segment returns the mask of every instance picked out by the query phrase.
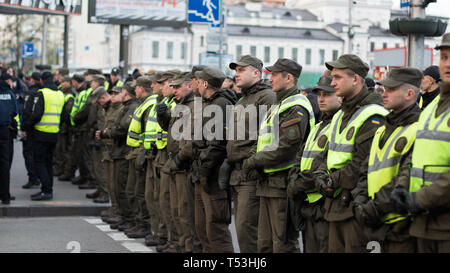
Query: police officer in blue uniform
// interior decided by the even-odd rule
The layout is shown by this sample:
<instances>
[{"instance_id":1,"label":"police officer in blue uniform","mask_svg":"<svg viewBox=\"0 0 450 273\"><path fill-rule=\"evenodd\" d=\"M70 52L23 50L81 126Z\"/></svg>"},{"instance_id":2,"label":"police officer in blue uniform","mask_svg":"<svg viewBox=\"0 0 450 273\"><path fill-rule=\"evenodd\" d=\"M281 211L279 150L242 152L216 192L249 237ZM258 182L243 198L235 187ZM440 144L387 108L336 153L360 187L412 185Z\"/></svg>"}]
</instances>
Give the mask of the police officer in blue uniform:
<instances>
[{"instance_id":1,"label":"police officer in blue uniform","mask_svg":"<svg viewBox=\"0 0 450 273\"><path fill-rule=\"evenodd\" d=\"M3 204L10 204L11 196L9 191L10 181L10 153L12 148L11 146L10 139L11 139L9 126L11 125L14 118L18 113L19 109L14 95L11 90L12 84L12 79L11 75L5 73L0 76L0 198Z\"/></svg>"}]
</instances>

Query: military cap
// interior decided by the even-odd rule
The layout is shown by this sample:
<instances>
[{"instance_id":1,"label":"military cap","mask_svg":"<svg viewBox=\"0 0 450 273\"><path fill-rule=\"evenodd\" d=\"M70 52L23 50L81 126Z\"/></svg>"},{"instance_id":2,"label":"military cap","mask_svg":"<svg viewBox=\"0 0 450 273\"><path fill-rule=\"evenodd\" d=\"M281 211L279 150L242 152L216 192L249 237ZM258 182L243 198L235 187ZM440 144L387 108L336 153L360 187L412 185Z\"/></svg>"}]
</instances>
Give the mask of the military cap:
<instances>
[{"instance_id":1,"label":"military cap","mask_svg":"<svg viewBox=\"0 0 450 273\"><path fill-rule=\"evenodd\" d=\"M31 74L31 78L35 80L35 81L39 81L41 77L41 74L38 72L34 72Z\"/></svg>"},{"instance_id":2,"label":"military cap","mask_svg":"<svg viewBox=\"0 0 450 273\"><path fill-rule=\"evenodd\" d=\"M67 76L63 76L65 77L62 77L61 82L71 82L71 77Z\"/></svg>"},{"instance_id":3,"label":"military cap","mask_svg":"<svg viewBox=\"0 0 450 273\"><path fill-rule=\"evenodd\" d=\"M80 83L81 83L85 80L84 79L81 75L77 74L76 74L72 76L72 80L74 80Z\"/></svg>"},{"instance_id":4,"label":"military cap","mask_svg":"<svg viewBox=\"0 0 450 273\"><path fill-rule=\"evenodd\" d=\"M49 71L45 71L41 74L41 78L42 80L53 79L53 74Z\"/></svg>"},{"instance_id":5,"label":"military cap","mask_svg":"<svg viewBox=\"0 0 450 273\"><path fill-rule=\"evenodd\" d=\"M62 75L64 76L69 75L69 70L66 68L59 68L58 70L58 74Z\"/></svg>"},{"instance_id":6,"label":"military cap","mask_svg":"<svg viewBox=\"0 0 450 273\"><path fill-rule=\"evenodd\" d=\"M102 86L97 87L92 93L94 97L98 99L101 96L107 94L107 93L106 89Z\"/></svg>"},{"instance_id":7,"label":"military cap","mask_svg":"<svg viewBox=\"0 0 450 273\"><path fill-rule=\"evenodd\" d=\"M240 58L237 62L233 62L229 64L229 68L233 70L235 70L236 66L249 66L249 65L254 67L261 71L262 71L263 63L261 60L255 57L253 57L249 55L244 55L240 57Z\"/></svg>"},{"instance_id":8,"label":"military cap","mask_svg":"<svg viewBox=\"0 0 450 273\"><path fill-rule=\"evenodd\" d=\"M147 74L147 75L152 81L153 82L157 82L160 78L161 80L162 72L157 72L154 74L149 74L151 75Z\"/></svg>"},{"instance_id":9,"label":"military cap","mask_svg":"<svg viewBox=\"0 0 450 273\"><path fill-rule=\"evenodd\" d=\"M92 81L96 81L97 82L102 83L106 81L106 79L103 75L99 74L94 74L96 75L92 75Z\"/></svg>"},{"instance_id":10,"label":"military cap","mask_svg":"<svg viewBox=\"0 0 450 273\"><path fill-rule=\"evenodd\" d=\"M203 71L198 71L195 73L195 77L206 81L212 86L217 88L221 87L224 80L225 80L226 76L223 72L217 69L211 67L207 67L202 70Z\"/></svg>"},{"instance_id":11,"label":"military cap","mask_svg":"<svg viewBox=\"0 0 450 273\"><path fill-rule=\"evenodd\" d=\"M419 88L420 88L423 75L421 71L415 68L412 68L409 67L405 68L395 68L388 72L386 76L383 80L379 82L384 86L392 88L397 87L405 83L413 85Z\"/></svg>"},{"instance_id":12,"label":"military cap","mask_svg":"<svg viewBox=\"0 0 450 273\"><path fill-rule=\"evenodd\" d=\"M316 93L320 90L322 90L328 92L335 92L334 88L331 86L332 78L331 76L322 76L319 80L316 86L312 88L311 92Z\"/></svg>"},{"instance_id":13,"label":"military cap","mask_svg":"<svg viewBox=\"0 0 450 273\"><path fill-rule=\"evenodd\" d=\"M357 56L353 54L344 54L339 57L338 60L324 63L329 70L332 70L333 68L344 69L349 69L364 78L366 77L370 67Z\"/></svg>"},{"instance_id":14,"label":"military cap","mask_svg":"<svg viewBox=\"0 0 450 273\"><path fill-rule=\"evenodd\" d=\"M172 79L178 75L182 73L181 72L180 70L170 70L163 72L160 79L156 82L161 83L162 83L169 79Z\"/></svg>"},{"instance_id":15,"label":"military cap","mask_svg":"<svg viewBox=\"0 0 450 273\"><path fill-rule=\"evenodd\" d=\"M88 69L85 73L85 75L91 75L102 74L99 70L93 69Z\"/></svg>"},{"instance_id":16,"label":"military cap","mask_svg":"<svg viewBox=\"0 0 450 273\"><path fill-rule=\"evenodd\" d=\"M121 93L122 89L122 86L115 86L112 88L108 88L110 89L106 92L111 93Z\"/></svg>"},{"instance_id":17,"label":"military cap","mask_svg":"<svg viewBox=\"0 0 450 273\"><path fill-rule=\"evenodd\" d=\"M116 75L120 74L120 72L119 68L116 67L112 69L110 74Z\"/></svg>"},{"instance_id":18,"label":"military cap","mask_svg":"<svg viewBox=\"0 0 450 273\"><path fill-rule=\"evenodd\" d=\"M195 76L195 72L200 71L201 71L207 66L203 65L197 65L193 66L193 67L191 71L191 75L192 74L194 78Z\"/></svg>"},{"instance_id":19,"label":"military cap","mask_svg":"<svg viewBox=\"0 0 450 273\"><path fill-rule=\"evenodd\" d=\"M375 87L375 81L373 79L369 78L365 78L365 83L367 87L372 88L370 87Z\"/></svg>"},{"instance_id":20,"label":"military cap","mask_svg":"<svg viewBox=\"0 0 450 273\"><path fill-rule=\"evenodd\" d=\"M142 76L136 79L136 86L141 86L145 88L151 88L152 83L152 79L148 76Z\"/></svg>"},{"instance_id":21,"label":"military cap","mask_svg":"<svg viewBox=\"0 0 450 273\"><path fill-rule=\"evenodd\" d=\"M136 96L135 89L136 85L132 82L125 82L127 83L123 84L122 89L126 89L128 93L134 96Z\"/></svg>"},{"instance_id":22,"label":"military cap","mask_svg":"<svg viewBox=\"0 0 450 273\"><path fill-rule=\"evenodd\" d=\"M442 39L441 44L436 46L435 49L438 50L439 50L445 47L450 47L450 33L447 33L443 35Z\"/></svg>"},{"instance_id":23,"label":"military cap","mask_svg":"<svg viewBox=\"0 0 450 273\"><path fill-rule=\"evenodd\" d=\"M302 70L302 66L293 60L282 58L283 59L278 59L274 65L273 66L269 66L265 68L269 73L276 72L287 72L291 74L296 78L299 78L300 75Z\"/></svg>"},{"instance_id":24,"label":"military cap","mask_svg":"<svg viewBox=\"0 0 450 273\"><path fill-rule=\"evenodd\" d=\"M431 66L427 68L423 71L424 76L427 75L431 77L437 82L440 80L440 76L439 67L437 66Z\"/></svg>"},{"instance_id":25,"label":"military cap","mask_svg":"<svg viewBox=\"0 0 450 273\"><path fill-rule=\"evenodd\" d=\"M182 84L183 82L190 81L192 80L192 76L191 72L183 72L175 77L170 84L170 86L177 86Z\"/></svg>"}]
</instances>

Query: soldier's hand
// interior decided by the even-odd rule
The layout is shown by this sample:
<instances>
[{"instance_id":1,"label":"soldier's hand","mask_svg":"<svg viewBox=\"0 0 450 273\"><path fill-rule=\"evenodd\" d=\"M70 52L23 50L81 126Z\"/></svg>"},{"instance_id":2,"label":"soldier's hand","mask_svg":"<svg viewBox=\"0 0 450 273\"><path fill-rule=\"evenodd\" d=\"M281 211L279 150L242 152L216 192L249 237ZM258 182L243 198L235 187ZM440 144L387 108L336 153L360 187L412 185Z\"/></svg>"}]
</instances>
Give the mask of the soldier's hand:
<instances>
[{"instance_id":1,"label":"soldier's hand","mask_svg":"<svg viewBox=\"0 0 450 273\"><path fill-rule=\"evenodd\" d=\"M100 135L101 131L99 130L98 129L95 133L95 138L99 140L101 139Z\"/></svg>"},{"instance_id":2,"label":"soldier's hand","mask_svg":"<svg viewBox=\"0 0 450 273\"><path fill-rule=\"evenodd\" d=\"M381 226L383 224L380 220L376 215L372 215L368 213L364 205L360 204L356 204L353 208L354 215L356 219L361 225L373 228L377 228Z\"/></svg>"},{"instance_id":3,"label":"soldier's hand","mask_svg":"<svg viewBox=\"0 0 450 273\"><path fill-rule=\"evenodd\" d=\"M316 189L323 195L327 196L328 197L332 197L334 193L335 189L333 188L332 187L332 181L328 174L317 174L314 180Z\"/></svg>"},{"instance_id":4,"label":"soldier's hand","mask_svg":"<svg viewBox=\"0 0 450 273\"><path fill-rule=\"evenodd\" d=\"M160 103L156 105L156 109L157 115L162 115L166 113L168 109L167 105L164 103Z\"/></svg>"},{"instance_id":5,"label":"soldier's hand","mask_svg":"<svg viewBox=\"0 0 450 273\"><path fill-rule=\"evenodd\" d=\"M287 194L289 198L293 200L296 196L298 192L298 187L296 187L295 182L291 180L288 184L287 187Z\"/></svg>"},{"instance_id":6,"label":"soldier's hand","mask_svg":"<svg viewBox=\"0 0 450 273\"><path fill-rule=\"evenodd\" d=\"M408 211L408 203L409 193L405 188L401 187L396 187L391 193L390 198L393 205L396 211L397 212L404 213Z\"/></svg>"}]
</instances>

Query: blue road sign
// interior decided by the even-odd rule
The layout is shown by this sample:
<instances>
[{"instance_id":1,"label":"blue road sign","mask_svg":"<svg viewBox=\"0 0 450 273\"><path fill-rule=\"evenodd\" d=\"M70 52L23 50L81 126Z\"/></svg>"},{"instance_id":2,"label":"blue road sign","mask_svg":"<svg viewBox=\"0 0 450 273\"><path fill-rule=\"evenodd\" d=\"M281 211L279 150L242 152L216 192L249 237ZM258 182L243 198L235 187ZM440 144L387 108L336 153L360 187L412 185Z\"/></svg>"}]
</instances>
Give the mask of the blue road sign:
<instances>
[{"instance_id":1,"label":"blue road sign","mask_svg":"<svg viewBox=\"0 0 450 273\"><path fill-rule=\"evenodd\" d=\"M400 2L400 6L401 8L410 6L410 0L401 0Z\"/></svg>"},{"instance_id":2,"label":"blue road sign","mask_svg":"<svg viewBox=\"0 0 450 273\"><path fill-rule=\"evenodd\" d=\"M216 25L220 23L219 15L220 7L220 0L188 0L188 23L207 23L211 24Z\"/></svg>"},{"instance_id":3,"label":"blue road sign","mask_svg":"<svg viewBox=\"0 0 450 273\"><path fill-rule=\"evenodd\" d=\"M34 44L30 42L23 42L22 45L22 58L32 58L34 55Z\"/></svg>"}]
</instances>

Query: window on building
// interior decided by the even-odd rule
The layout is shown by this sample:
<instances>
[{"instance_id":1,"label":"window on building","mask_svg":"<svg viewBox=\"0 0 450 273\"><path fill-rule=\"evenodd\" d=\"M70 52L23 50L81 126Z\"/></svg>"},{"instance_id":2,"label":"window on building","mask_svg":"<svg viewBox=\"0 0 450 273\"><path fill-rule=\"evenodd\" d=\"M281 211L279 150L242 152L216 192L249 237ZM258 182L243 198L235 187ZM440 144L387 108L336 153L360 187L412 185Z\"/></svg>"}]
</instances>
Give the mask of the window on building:
<instances>
[{"instance_id":1,"label":"window on building","mask_svg":"<svg viewBox=\"0 0 450 273\"><path fill-rule=\"evenodd\" d=\"M250 55L254 57L256 57L257 52L256 47L257 46L250 46Z\"/></svg>"},{"instance_id":2,"label":"window on building","mask_svg":"<svg viewBox=\"0 0 450 273\"><path fill-rule=\"evenodd\" d=\"M204 36L201 36L200 39L200 46L203 47L204 47Z\"/></svg>"},{"instance_id":3,"label":"window on building","mask_svg":"<svg viewBox=\"0 0 450 273\"><path fill-rule=\"evenodd\" d=\"M311 50L312 49L308 48L305 51L305 64L307 65L311 65Z\"/></svg>"},{"instance_id":4,"label":"window on building","mask_svg":"<svg viewBox=\"0 0 450 273\"><path fill-rule=\"evenodd\" d=\"M152 57L154 58L158 58L159 56L159 41L153 41L152 44Z\"/></svg>"},{"instance_id":5,"label":"window on building","mask_svg":"<svg viewBox=\"0 0 450 273\"><path fill-rule=\"evenodd\" d=\"M337 50L333 50L332 53L332 60L334 61L338 59L339 51Z\"/></svg>"},{"instance_id":6,"label":"window on building","mask_svg":"<svg viewBox=\"0 0 450 273\"><path fill-rule=\"evenodd\" d=\"M297 63L298 61L298 49L296 48L292 48L292 60L296 61Z\"/></svg>"},{"instance_id":7,"label":"window on building","mask_svg":"<svg viewBox=\"0 0 450 273\"><path fill-rule=\"evenodd\" d=\"M239 59L242 55L242 45L236 45L236 59Z\"/></svg>"},{"instance_id":8,"label":"window on building","mask_svg":"<svg viewBox=\"0 0 450 273\"><path fill-rule=\"evenodd\" d=\"M370 51L374 51L375 49L375 42L371 42L370 45Z\"/></svg>"},{"instance_id":9,"label":"window on building","mask_svg":"<svg viewBox=\"0 0 450 273\"><path fill-rule=\"evenodd\" d=\"M401 44L397 43L396 42L395 47L400 47L400 45Z\"/></svg>"},{"instance_id":10,"label":"window on building","mask_svg":"<svg viewBox=\"0 0 450 273\"><path fill-rule=\"evenodd\" d=\"M185 59L186 49L186 42L182 42L181 45L181 50L180 48L181 52L180 53L181 59Z\"/></svg>"},{"instance_id":11,"label":"window on building","mask_svg":"<svg viewBox=\"0 0 450 273\"><path fill-rule=\"evenodd\" d=\"M325 61L325 51L324 49L320 49L319 52L319 65L324 65Z\"/></svg>"},{"instance_id":12,"label":"window on building","mask_svg":"<svg viewBox=\"0 0 450 273\"><path fill-rule=\"evenodd\" d=\"M278 58L284 58L284 48L283 47L279 47L278 50Z\"/></svg>"},{"instance_id":13,"label":"window on building","mask_svg":"<svg viewBox=\"0 0 450 273\"><path fill-rule=\"evenodd\" d=\"M387 43L385 41L383 44L383 49L387 48Z\"/></svg>"},{"instance_id":14,"label":"window on building","mask_svg":"<svg viewBox=\"0 0 450 273\"><path fill-rule=\"evenodd\" d=\"M173 59L173 42L167 42L167 56L166 54L167 59Z\"/></svg>"},{"instance_id":15,"label":"window on building","mask_svg":"<svg viewBox=\"0 0 450 273\"><path fill-rule=\"evenodd\" d=\"M264 49L264 62L268 62L266 63L270 62L270 47L266 46Z\"/></svg>"}]
</instances>

